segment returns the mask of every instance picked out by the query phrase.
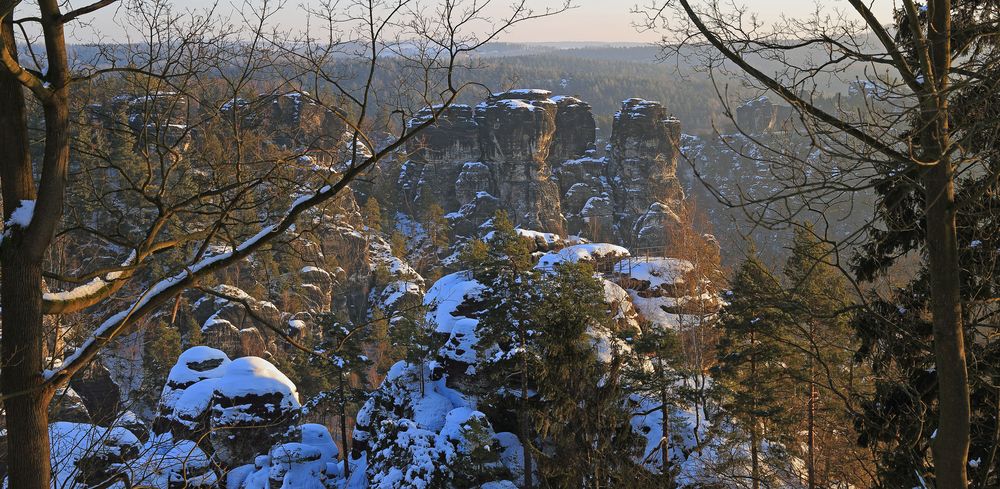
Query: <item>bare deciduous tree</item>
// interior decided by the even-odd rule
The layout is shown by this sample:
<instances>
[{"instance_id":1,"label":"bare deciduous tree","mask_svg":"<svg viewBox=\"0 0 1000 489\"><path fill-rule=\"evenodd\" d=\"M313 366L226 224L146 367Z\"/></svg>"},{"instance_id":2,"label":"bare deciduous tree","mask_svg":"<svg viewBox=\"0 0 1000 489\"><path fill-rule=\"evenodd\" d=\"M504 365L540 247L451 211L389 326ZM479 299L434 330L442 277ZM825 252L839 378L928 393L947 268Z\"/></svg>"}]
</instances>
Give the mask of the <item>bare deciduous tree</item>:
<instances>
[{"instance_id":1,"label":"bare deciduous tree","mask_svg":"<svg viewBox=\"0 0 1000 489\"><path fill-rule=\"evenodd\" d=\"M787 102L795 113L794 129L818 151L806 157L773 146L766 149L780 184L768 195L742 199L737 205L765 210L756 213L760 224L773 226L791 223L798 216L822 214L834 202L880 186L895 185L920 189L922 200L912 222L903 223L876 216L871 228L904 225L917 230L926 252L930 282L940 418L933 447L937 487L965 487L970 425L970 406L960 290L960 269L956 223L956 181L961 174L992 171L965 143L978 128L957 126L949 115L949 102L959 90L976 85L995 95L995 84L982 76L983 68L997 61L993 43L998 31L996 6L988 2L952 2L948 0L930 0L924 5L904 0L897 14L897 28L885 27L872 11L869 1L850 0L850 9L830 11L818 7L812 15L799 19L784 17L768 26L746 8L714 1L668 0L639 7L649 28L667 28L665 43L671 50L695 55L718 82L739 82L742 90L771 93ZM822 100L822 93L832 86L853 83L859 100ZM719 88L724 103L732 103L726 88ZM883 209L897 204L883 201Z\"/></svg>"},{"instance_id":2,"label":"bare deciduous tree","mask_svg":"<svg viewBox=\"0 0 1000 489\"><path fill-rule=\"evenodd\" d=\"M2 39L0 46L0 176L4 214L2 261L2 397L8 423L9 481L13 488L49 488L50 479L47 407L57 389L88 365L107 345L185 289L282 239L294 239L297 218L343 194L348 185L433 122L470 84L455 75L472 61L472 53L513 25L564 10L569 4L558 2L552 8L532 9L522 0L501 8L492 1L443 0L429 6L415 0L325 1L308 12L309 26L302 32L283 32L272 17L283 5L273 2L241 5L228 21L214 6L179 14L168 1L102 0L76 8L64 1L1 1ZM242 117L253 110L253 101L287 95L327 108L347 128L346 155L333 151L322 135L301 138L265 152ZM89 103L92 86L117 82L136 95L138 120L115 124L113 116L88 133L74 109ZM82 312L105 314L70 355L46 366L44 316ZM58 238L104 245L108 255L125 249L120 265L104 268L91 264L74 273L50 269L49 252ZM67 28L94 15L108 15L128 35L122 42L100 44L91 51L68 45ZM287 170L300 156L326 152L338 164L303 176ZM96 199L91 217L65 209L67 195L89 184ZM132 134L136 153L106 150L98 141L115 133ZM215 152L205 143L191 150L187 141L196 134L217 136ZM380 85L377 78L391 66L400 75L393 86ZM409 125L409 118L424 105L432 106L431 116ZM38 106L42 131L36 135L29 120ZM44 277L69 288L47 294ZM286 189L285 200L264 198L278 189ZM88 169L76 171L82 159L93 162ZM183 116L182 124L169 121L169 114ZM134 209L107 204L116 200Z\"/></svg>"}]
</instances>

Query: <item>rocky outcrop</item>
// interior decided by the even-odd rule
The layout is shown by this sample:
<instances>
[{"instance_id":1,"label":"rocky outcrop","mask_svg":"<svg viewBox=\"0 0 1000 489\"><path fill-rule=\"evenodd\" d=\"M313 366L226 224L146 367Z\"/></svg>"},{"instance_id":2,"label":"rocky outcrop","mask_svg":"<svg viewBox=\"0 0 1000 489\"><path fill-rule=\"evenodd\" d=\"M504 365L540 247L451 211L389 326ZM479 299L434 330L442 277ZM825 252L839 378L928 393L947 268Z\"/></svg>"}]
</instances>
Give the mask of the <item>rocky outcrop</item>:
<instances>
[{"instance_id":1,"label":"rocky outcrop","mask_svg":"<svg viewBox=\"0 0 1000 489\"><path fill-rule=\"evenodd\" d=\"M558 188L552 177L552 171L548 159L555 140L558 105L548 98L552 93L544 90L513 90L494 95L476 108L476 119L480 129L482 160L490 169L495 189L492 193L500 201L512 220L523 227L552 232L560 232L564 229L559 200Z\"/></svg>"},{"instance_id":2,"label":"rocky outcrop","mask_svg":"<svg viewBox=\"0 0 1000 489\"><path fill-rule=\"evenodd\" d=\"M549 153L549 160L553 166L558 166L564 161L578 158L595 149L596 122L593 116L591 105L575 97L567 96L554 96L549 99L557 104L556 123L556 131L553 143Z\"/></svg>"},{"instance_id":3,"label":"rocky outcrop","mask_svg":"<svg viewBox=\"0 0 1000 489\"><path fill-rule=\"evenodd\" d=\"M790 106L773 104L767 96L763 96L750 100L736 108L736 122L740 131L749 134L761 134L769 132L782 131L793 120L794 111Z\"/></svg>"},{"instance_id":4,"label":"rocky outcrop","mask_svg":"<svg viewBox=\"0 0 1000 489\"><path fill-rule=\"evenodd\" d=\"M224 375L214 385L210 418L212 447L215 451L215 457L228 466L234 466L252 462L259 449L274 444L292 424L294 418L300 407L297 391L293 383L268 361L256 357L242 357L229 364Z\"/></svg>"},{"instance_id":5,"label":"rocky outcrop","mask_svg":"<svg viewBox=\"0 0 1000 489\"><path fill-rule=\"evenodd\" d=\"M106 424L112 421L120 409L121 389L112 378L111 373L102 362L92 362L79 374L72 379L70 383L71 390L78 394L87 411L91 414L92 419L99 424ZM64 419L68 421L82 421L79 419Z\"/></svg>"},{"instance_id":6,"label":"rocky outcrop","mask_svg":"<svg viewBox=\"0 0 1000 489\"><path fill-rule=\"evenodd\" d=\"M475 236L498 208L506 209L512 220L522 227L562 233L566 231L560 203L562 190L554 174L563 161L584 156L594 145L594 121L589 104L572 97L554 97L546 90L520 89L494 94L474 108L464 105L454 106L444 111L436 123L422 132L408 148L411 159L404 164L399 179L399 187L406 198L420 209L430 201L441 205L449 214L455 233L460 236ZM409 123L412 127L424 122L431 116L431 109L424 109Z\"/></svg>"},{"instance_id":7,"label":"rocky outcrop","mask_svg":"<svg viewBox=\"0 0 1000 489\"><path fill-rule=\"evenodd\" d=\"M657 241L664 232L655 230L663 227L667 219L673 219L672 213L666 212L682 200L684 195L676 175L680 138L680 121L669 116L666 108L658 102L634 98L624 101L621 110L615 115L608 157L608 176L613 195L618 228L624 243L634 247L662 246L664 241Z\"/></svg>"},{"instance_id":8,"label":"rocky outcrop","mask_svg":"<svg viewBox=\"0 0 1000 489\"><path fill-rule=\"evenodd\" d=\"M478 237L489 230L489 221L496 209L504 209L518 227L565 235L577 235L600 241L616 241L635 246L663 245L664 219L673 219L675 204L684 197L676 176L680 126L660 103L629 98L616 117L613 136L605 157L600 156L595 146L595 122L590 104L571 96L553 96L547 90L521 89L494 94L477 107L456 106L442 112L440 120L425 130L408 149L411 159L402 166L398 187L409 204L421 209L433 201L445 209L455 234L460 237ZM433 112L425 108L410 123L411 127L427 121Z\"/></svg>"},{"instance_id":9,"label":"rocky outcrop","mask_svg":"<svg viewBox=\"0 0 1000 489\"><path fill-rule=\"evenodd\" d=\"M479 159L479 129L474 117L474 109L468 105L453 105L444 110L435 124L421 131L415 138L408 142L407 149L411 159L405 163L399 179L399 185L406 199L421 209L430 203L436 203L445 209L456 210L469 201L455 193L457 181L467 162ZM408 123L411 129L424 123L432 117L434 108L424 108Z\"/></svg>"},{"instance_id":10,"label":"rocky outcrop","mask_svg":"<svg viewBox=\"0 0 1000 489\"><path fill-rule=\"evenodd\" d=\"M305 147L330 149L339 145L347 128L342 112L319 104L307 91L292 91L287 93L271 94L262 94L252 99L236 98L224 104L220 109L223 119L230 124L238 120L242 130L253 130L258 136L263 136L271 143L281 147L290 148Z\"/></svg>"},{"instance_id":11,"label":"rocky outcrop","mask_svg":"<svg viewBox=\"0 0 1000 489\"><path fill-rule=\"evenodd\" d=\"M261 447L271 446L291 425L300 408L296 386L269 362L261 358L249 356L230 361L223 351L201 346L185 351L170 372L160 403L160 420L155 428L157 433L171 432L174 438L192 440L224 464L232 467L252 462Z\"/></svg>"}]
</instances>

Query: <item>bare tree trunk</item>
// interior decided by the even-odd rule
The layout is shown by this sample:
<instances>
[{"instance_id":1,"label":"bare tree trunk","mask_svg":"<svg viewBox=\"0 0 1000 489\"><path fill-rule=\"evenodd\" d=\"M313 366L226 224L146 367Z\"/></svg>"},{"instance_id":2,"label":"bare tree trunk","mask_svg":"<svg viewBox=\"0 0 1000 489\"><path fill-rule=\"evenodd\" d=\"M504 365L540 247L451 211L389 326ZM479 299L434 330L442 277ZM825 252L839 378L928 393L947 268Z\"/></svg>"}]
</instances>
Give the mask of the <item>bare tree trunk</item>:
<instances>
[{"instance_id":1,"label":"bare tree trunk","mask_svg":"<svg viewBox=\"0 0 1000 489\"><path fill-rule=\"evenodd\" d=\"M670 434L669 429L669 410L667 390L665 385L666 377L662 357L658 357L658 364L660 379L661 415L661 440L660 444L661 456L661 467L666 489L673 489L672 469L670 460L669 451L670 446L669 439Z\"/></svg>"},{"instance_id":2,"label":"bare tree trunk","mask_svg":"<svg viewBox=\"0 0 1000 489\"><path fill-rule=\"evenodd\" d=\"M50 485L50 452L47 408L54 391L43 386L42 370L44 361L42 310L42 267L43 249L37 249L27 242L28 230L18 226L11 226L0 248L0 305L3 311L2 345L0 349L0 382L4 396L12 396L4 400L6 419L9 487L17 489L29 488L48 489ZM0 166L0 177L3 181L4 220L25 201L34 201L36 197L26 129L24 94L20 83L6 72L0 71ZM1 26L4 45L14 46L14 38L11 20L6 18Z\"/></svg>"},{"instance_id":3,"label":"bare tree trunk","mask_svg":"<svg viewBox=\"0 0 1000 489\"><path fill-rule=\"evenodd\" d=\"M351 455L348 446L348 442L346 416L346 411L345 382L343 373L341 372L339 380L340 401L340 422L344 469L345 481L350 482L350 465Z\"/></svg>"},{"instance_id":4,"label":"bare tree trunk","mask_svg":"<svg viewBox=\"0 0 1000 489\"><path fill-rule=\"evenodd\" d=\"M528 416L528 412L527 359L526 331L522 323L521 328L521 391L520 434L523 448L524 480L524 488L529 489L533 488L532 461L530 451L530 428Z\"/></svg>"},{"instance_id":5,"label":"bare tree trunk","mask_svg":"<svg viewBox=\"0 0 1000 489\"><path fill-rule=\"evenodd\" d=\"M7 251L2 256L2 303L4 319L2 350L2 370L0 374L4 396L13 396L4 400L7 434L9 487L16 489L48 489L50 485L50 446L48 432L48 405L55 390L43 385L42 369L44 360L41 303L41 259L29 257L19 253Z\"/></svg>"},{"instance_id":6,"label":"bare tree trunk","mask_svg":"<svg viewBox=\"0 0 1000 489\"><path fill-rule=\"evenodd\" d=\"M809 396L807 410L808 451L807 460L807 469L808 485L809 489L816 489L816 473L815 466L816 462L815 451L815 420L817 391L813 381L814 373L812 365L810 365L810 379Z\"/></svg>"},{"instance_id":7,"label":"bare tree trunk","mask_svg":"<svg viewBox=\"0 0 1000 489\"><path fill-rule=\"evenodd\" d=\"M957 237L954 174L954 165L948 155L951 143L948 110L949 73L951 66L951 0L929 1L929 23L928 33L933 92L924 95L922 117L927 123L922 129L921 140L925 154L935 164L923 174L926 203L926 232L936 364L940 407L938 432L933 444L936 484L940 488L964 488L968 485L966 468L970 439L970 405L960 289L960 263Z\"/></svg>"},{"instance_id":8,"label":"bare tree trunk","mask_svg":"<svg viewBox=\"0 0 1000 489\"><path fill-rule=\"evenodd\" d=\"M756 415L752 415L750 421L750 441L752 489L760 489L760 474L759 449L760 441L758 431L758 420ZM750 377L755 383L757 379L756 359L755 355L751 354L750 361ZM755 332L751 330L751 337L750 339L752 347L756 347ZM752 409L754 413L757 409L756 398L752 401Z\"/></svg>"},{"instance_id":9,"label":"bare tree trunk","mask_svg":"<svg viewBox=\"0 0 1000 489\"><path fill-rule=\"evenodd\" d=\"M816 406L818 393L816 387L816 375L813 355L811 353L807 359L808 364L809 386L809 396L807 404L807 480L809 489L816 489L816 473L815 466L816 462L815 451L815 422ZM808 332L810 345L815 345L815 326L811 320L808 323Z\"/></svg>"},{"instance_id":10,"label":"bare tree trunk","mask_svg":"<svg viewBox=\"0 0 1000 489\"><path fill-rule=\"evenodd\" d=\"M753 416L751 430L751 444L750 448L751 456L751 467L752 489L760 489L760 473L759 450L759 437L756 417Z\"/></svg>"},{"instance_id":11,"label":"bare tree trunk","mask_svg":"<svg viewBox=\"0 0 1000 489\"><path fill-rule=\"evenodd\" d=\"M940 408L938 429L933 444L935 472L938 487L967 488L966 462L970 441L970 402L964 343L962 312L960 297L960 267L958 253L952 165L947 161L941 161L928 171L924 178L927 194L927 240L934 337Z\"/></svg>"}]
</instances>

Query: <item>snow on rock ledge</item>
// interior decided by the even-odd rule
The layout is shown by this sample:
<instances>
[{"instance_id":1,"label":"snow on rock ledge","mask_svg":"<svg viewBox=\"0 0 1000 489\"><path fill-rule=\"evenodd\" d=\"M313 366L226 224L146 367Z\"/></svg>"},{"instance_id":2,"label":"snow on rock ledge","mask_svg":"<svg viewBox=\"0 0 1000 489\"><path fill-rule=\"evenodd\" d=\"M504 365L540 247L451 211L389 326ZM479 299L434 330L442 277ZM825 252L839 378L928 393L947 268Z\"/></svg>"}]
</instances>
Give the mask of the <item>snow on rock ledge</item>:
<instances>
[{"instance_id":1,"label":"snow on rock ledge","mask_svg":"<svg viewBox=\"0 0 1000 489\"><path fill-rule=\"evenodd\" d=\"M160 433L169 429L175 437L193 440L199 443L209 441L218 459L231 466L248 462L263 447L271 445L279 434L283 433L300 407L297 390L294 384L270 362L257 357L242 357L232 361L221 351L205 347L195 347L184 352L171 372L161 405Z\"/></svg>"}]
</instances>

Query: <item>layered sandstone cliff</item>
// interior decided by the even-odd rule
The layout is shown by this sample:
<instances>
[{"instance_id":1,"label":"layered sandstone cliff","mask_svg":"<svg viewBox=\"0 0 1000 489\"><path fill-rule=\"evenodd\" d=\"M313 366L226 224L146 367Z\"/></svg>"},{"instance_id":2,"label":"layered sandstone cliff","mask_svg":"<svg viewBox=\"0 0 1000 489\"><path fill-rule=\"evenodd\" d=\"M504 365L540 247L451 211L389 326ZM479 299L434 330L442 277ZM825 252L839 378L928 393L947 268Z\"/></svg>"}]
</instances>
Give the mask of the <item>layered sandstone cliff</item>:
<instances>
[{"instance_id":1,"label":"layered sandstone cliff","mask_svg":"<svg viewBox=\"0 0 1000 489\"><path fill-rule=\"evenodd\" d=\"M593 240L614 241L637 247L663 245L663 219L676 219L673 210L684 196L676 176L680 131L680 125L660 103L637 99L626 100L616 117L611 140L603 155L595 147L595 123L590 104L574 97L553 95L547 90L523 89L494 94L477 106L452 106L408 147L409 158L398 177L402 197L418 209L430 202L443 206L457 237L477 237L497 209L504 209L519 227L567 235L579 235ZM411 126L426 121L432 112L427 108L411 121Z\"/></svg>"}]
</instances>

